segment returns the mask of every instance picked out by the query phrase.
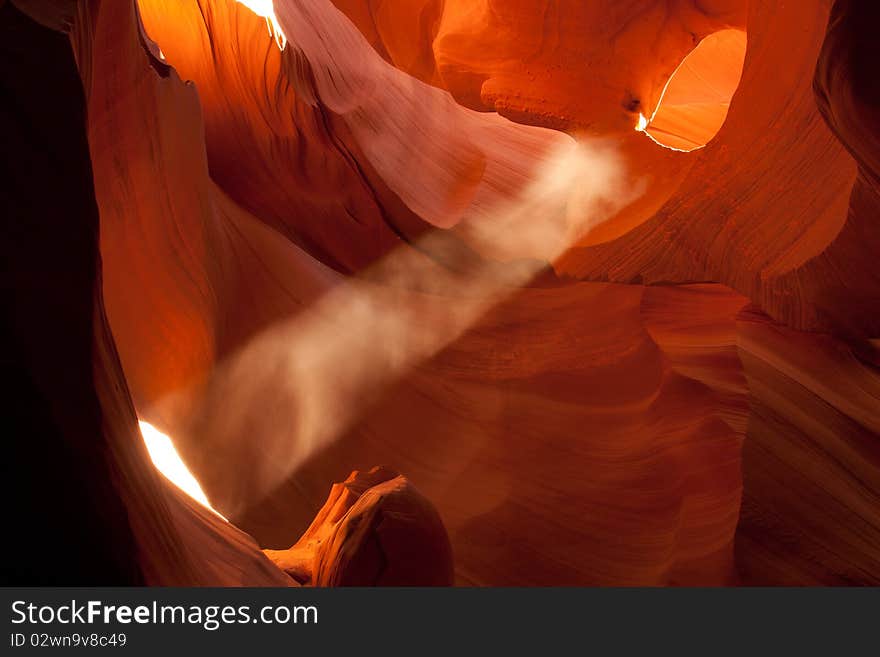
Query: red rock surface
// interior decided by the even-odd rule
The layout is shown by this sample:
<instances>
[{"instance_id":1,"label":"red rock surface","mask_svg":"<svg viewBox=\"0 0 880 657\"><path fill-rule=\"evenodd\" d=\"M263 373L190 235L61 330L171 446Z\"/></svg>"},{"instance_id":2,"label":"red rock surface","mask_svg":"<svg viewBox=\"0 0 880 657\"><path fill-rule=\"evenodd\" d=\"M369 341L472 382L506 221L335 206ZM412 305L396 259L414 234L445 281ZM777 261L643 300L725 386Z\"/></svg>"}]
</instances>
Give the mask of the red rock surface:
<instances>
[{"instance_id":1,"label":"red rock surface","mask_svg":"<svg viewBox=\"0 0 880 657\"><path fill-rule=\"evenodd\" d=\"M880 576L878 480L880 284L875 268L880 181L874 41L864 34L869 12L856 2L637 1L275 0L275 25L288 41L281 51L261 18L234 0L92 0L79 2L71 39L85 90L109 334L99 311L95 378L112 452L134 487L121 490L149 583L296 583L320 584L448 583L448 534L456 583L486 585L874 584ZM134 410L171 435L213 503L235 526L165 490L136 448ZM336 484L321 508L329 483L377 462L389 467Z\"/></svg>"},{"instance_id":2,"label":"red rock surface","mask_svg":"<svg viewBox=\"0 0 880 657\"><path fill-rule=\"evenodd\" d=\"M368 472L354 472L342 483L334 484L327 500L307 530L293 546L286 550L265 550L273 562L299 582L316 586L449 586L453 579L453 566L451 550L446 532L434 507L401 475L383 468L374 468Z\"/></svg>"},{"instance_id":3,"label":"red rock surface","mask_svg":"<svg viewBox=\"0 0 880 657\"><path fill-rule=\"evenodd\" d=\"M880 376L877 369L859 360L849 346L831 337L800 333L776 324L752 308L738 320L738 347L750 390L751 411L748 436L743 449L744 498L736 550L744 581L751 584L828 585L878 584L880 559L876 547L880 538L880 509L878 497L880 454L877 438L880 427Z\"/></svg>"}]
</instances>

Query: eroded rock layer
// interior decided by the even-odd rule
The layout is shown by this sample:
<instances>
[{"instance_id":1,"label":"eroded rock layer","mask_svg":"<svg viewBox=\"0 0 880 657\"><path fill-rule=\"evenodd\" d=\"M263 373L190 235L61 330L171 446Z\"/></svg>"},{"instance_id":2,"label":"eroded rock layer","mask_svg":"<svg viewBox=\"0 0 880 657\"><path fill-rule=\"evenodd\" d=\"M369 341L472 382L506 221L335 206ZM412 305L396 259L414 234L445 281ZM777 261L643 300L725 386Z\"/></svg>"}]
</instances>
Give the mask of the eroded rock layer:
<instances>
[{"instance_id":1,"label":"eroded rock layer","mask_svg":"<svg viewBox=\"0 0 880 657\"><path fill-rule=\"evenodd\" d=\"M344 482L334 484L327 500L307 530L293 546L286 550L265 550L273 562L299 582L315 586L445 586L452 583L453 573L452 555L446 532L434 507L412 485L405 477L384 468L374 468L368 472L353 472Z\"/></svg>"},{"instance_id":2,"label":"eroded rock layer","mask_svg":"<svg viewBox=\"0 0 880 657\"><path fill-rule=\"evenodd\" d=\"M149 583L445 584L452 580L449 536L456 583L502 585L869 583L880 577L876 373L880 283L873 265L880 250L873 224L880 204L876 77L866 65L877 49L863 31L870 13L858 2L660 2L276 0L271 25L235 0L85 0L78 3L71 40L85 91L103 274L103 295L81 286L96 311L82 326L93 334L94 381L111 467L126 473L116 486L141 555L136 568ZM169 489L145 465L134 410L169 434L228 524ZM737 90L696 88L701 75L681 63L705 39L726 33L709 77ZM690 122L706 134L683 150L667 149L655 136ZM322 510L328 484L377 462L387 466L336 485ZM718 124L709 129L708 106L724 106ZM656 111L666 98L673 110L665 124ZM677 71L685 88L666 85Z\"/></svg>"},{"instance_id":3,"label":"eroded rock layer","mask_svg":"<svg viewBox=\"0 0 880 657\"><path fill-rule=\"evenodd\" d=\"M751 411L748 436L743 452L744 493L742 515L737 535L737 556L744 581L749 584L828 585L877 584L880 579L878 544L880 540L880 442L880 376L876 369L859 360L848 345L829 337L794 332L751 308L738 321L739 350L749 384Z\"/></svg>"}]
</instances>

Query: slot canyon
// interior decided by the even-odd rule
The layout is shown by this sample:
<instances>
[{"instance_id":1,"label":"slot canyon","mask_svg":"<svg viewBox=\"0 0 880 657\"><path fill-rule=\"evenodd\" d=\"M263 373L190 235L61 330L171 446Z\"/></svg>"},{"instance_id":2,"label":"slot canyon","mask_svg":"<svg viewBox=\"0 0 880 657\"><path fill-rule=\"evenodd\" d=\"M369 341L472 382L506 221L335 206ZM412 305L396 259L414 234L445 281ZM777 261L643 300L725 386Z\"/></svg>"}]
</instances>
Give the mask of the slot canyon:
<instances>
[{"instance_id":1,"label":"slot canyon","mask_svg":"<svg viewBox=\"0 0 880 657\"><path fill-rule=\"evenodd\" d=\"M861 0L0 0L0 129L2 136L3 361L7 451L3 475L8 504L5 580L18 584L202 586L880 586L880 74L880 5Z\"/></svg>"}]
</instances>

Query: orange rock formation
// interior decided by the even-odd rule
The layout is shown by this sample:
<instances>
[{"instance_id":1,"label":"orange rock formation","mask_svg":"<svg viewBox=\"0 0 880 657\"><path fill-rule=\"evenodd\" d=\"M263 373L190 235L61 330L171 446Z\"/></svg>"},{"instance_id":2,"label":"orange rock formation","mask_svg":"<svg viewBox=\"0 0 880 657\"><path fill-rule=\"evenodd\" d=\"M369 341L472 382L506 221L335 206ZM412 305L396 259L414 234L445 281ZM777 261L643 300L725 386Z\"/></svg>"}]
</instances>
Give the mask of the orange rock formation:
<instances>
[{"instance_id":1,"label":"orange rock formation","mask_svg":"<svg viewBox=\"0 0 880 657\"><path fill-rule=\"evenodd\" d=\"M75 3L70 38L84 92L104 280L94 288L94 387L103 412L103 430L144 580L150 583L588 585L856 584L880 582L880 358L880 276L877 272L880 147L875 42L865 31L871 9L850 0L772 3L742 0L563 0L275 0L272 25L236 0L82 0ZM160 482L136 440L135 410L170 435L227 524ZM390 469L352 475L320 507L330 483L378 462Z\"/></svg>"}]
</instances>

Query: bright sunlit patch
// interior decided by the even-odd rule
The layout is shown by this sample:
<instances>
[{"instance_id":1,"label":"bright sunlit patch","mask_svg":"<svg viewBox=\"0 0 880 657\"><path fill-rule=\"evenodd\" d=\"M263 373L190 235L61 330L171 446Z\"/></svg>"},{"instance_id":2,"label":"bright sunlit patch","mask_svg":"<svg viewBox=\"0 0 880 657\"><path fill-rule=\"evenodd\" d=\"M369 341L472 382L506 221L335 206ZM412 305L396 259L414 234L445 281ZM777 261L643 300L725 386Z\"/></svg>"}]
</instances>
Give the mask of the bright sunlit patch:
<instances>
[{"instance_id":1,"label":"bright sunlit patch","mask_svg":"<svg viewBox=\"0 0 880 657\"><path fill-rule=\"evenodd\" d=\"M157 469L170 481L188 495L221 517L223 516L213 509L201 487L178 454L169 436L159 431L147 422L139 421L140 430L150 456Z\"/></svg>"},{"instance_id":2,"label":"bright sunlit patch","mask_svg":"<svg viewBox=\"0 0 880 657\"><path fill-rule=\"evenodd\" d=\"M280 28L274 10L274 4L273 0L236 0L248 8L254 13L265 18L270 35L275 39L276 43L281 51L285 48L287 41L286 37Z\"/></svg>"},{"instance_id":3,"label":"bright sunlit patch","mask_svg":"<svg viewBox=\"0 0 880 657\"><path fill-rule=\"evenodd\" d=\"M647 117L640 115L636 130L643 133L659 145L670 150L688 152L704 147L721 129L726 119L732 99L739 85L747 47L747 34L739 29L725 29L707 36L681 61L666 83L653 110Z\"/></svg>"}]
</instances>

